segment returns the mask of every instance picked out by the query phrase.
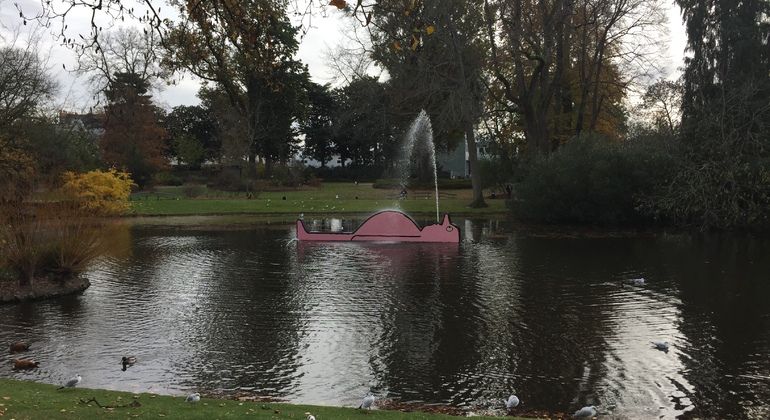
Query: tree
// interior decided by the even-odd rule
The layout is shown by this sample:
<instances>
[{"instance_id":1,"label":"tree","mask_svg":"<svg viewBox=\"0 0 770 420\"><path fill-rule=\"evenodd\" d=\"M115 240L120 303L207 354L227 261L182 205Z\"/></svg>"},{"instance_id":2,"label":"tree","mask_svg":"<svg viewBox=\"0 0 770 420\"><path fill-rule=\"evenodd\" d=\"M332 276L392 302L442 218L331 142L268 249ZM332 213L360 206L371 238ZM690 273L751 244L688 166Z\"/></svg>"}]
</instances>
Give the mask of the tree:
<instances>
[{"instance_id":1,"label":"tree","mask_svg":"<svg viewBox=\"0 0 770 420\"><path fill-rule=\"evenodd\" d=\"M297 31L286 15L287 2L283 0L254 0L242 2L217 0L208 2L172 2L180 9L181 22L173 25L168 37L169 47L167 61L173 68L186 70L215 85L216 89L224 93L232 106L245 120L246 136L250 143L249 159L253 164L257 156L264 158L268 174L274 161L288 161L295 140L293 126L303 111L309 77L306 67L293 58L298 48Z\"/></svg>"},{"instance_id":2,"label":"tree","mask_svg":"<svg viewBox=\"0 0 770 420\"><path fill-rule=\"evenodd\" d=\"M354 165L360 166L385 167L392 163L398 152L390 111L388 89L387 85L379 82L373 77L365 77L358 79L354 79L346 86L336 89L334 93L339 107L334 118L334 126L335 152L340 155L342 164L350 158Z\"/></svg>"},{"instance_id":3,"label":"tree","mask_svg":"<svg viewBox=\"0 0 770 420\"><path fill-rule=\"evenodd\" d=\"M127 170L138 185L143 186L149 182L153 174L167 165L163 152L163 142L167 132L159 125L157 110L151 103L146 82L138 75L127 73L114 75L114 80L105 94L107 99L105 130L101 140L101 145L104 161L109 164Z\"/></svg>"},{"instance_id":4,"label":"tree","mask_svg":"<svg viewBox=\"0 0 770 420\"><path fill-rule=\"evenodd\" d=\"M680 120L683 95L681 82L662 79L649 86L642 99L642 107L649 115L650 121L657 132L673 135L678 133Z\"/></svg>"},{"instance_id":5,"label":"tree","mask_svg":"<svg viewBox=\"0 0 770 420\"><path fill-rule=\"evenodd\" d=\"M322 167L330 160L335 148L334 130L333 123L338 111L338 105L335 101L335 98L330 89L329 85L319 85L311 82L308 94L309 109L300 124L300 129L304 136L304 155L316 159L320 162Z\"/></svg>"},{"instance_id":6,"label":"tree","mask_svg":"<svg viewBox=\"0 0 770 420\"><path fill-rule=\"evenodd\" d=\"M770 13L770 3L761 0L735 1L694 0L679 1L688 34L688 48L692 54L685 61L681 132L682 155L676 174L653 201L653 206L661 216L683 223L695 224L704 228L769 225L767 210L770 206L770 105L770 23L767 18Z\"/></svg>"},{"instance_id":7,"label":"tree","mask_svg":"<svg viewBox=\"0 0 770 420\"><path fill-rule=\"evenodd\" d=\"M44 63L34 50L36 44L30 43L26 49L22 49L11 47L0 47L0 132L8 132L13 124L23 119L31 117L42 103L52 97L56 91L57 85L49 75Z\"/></svg>"},{"instance_id":8,"label":"tree","mask_svg":"<svg viewBox=\"0 0 770 420\"><path fill-rule=\"evenodd\" d=\"M52 186L59 183L61 174L66 171L77 171L81 172L91 170L100 166L98 139L96 135L80 127L64 124L60 121L55 121L51 118L41 117L18 124L18 128L23 134L24 146L36 160L40 179Z\"/></svg>"},{"instance_id":9,"label":"tree","mask_svg":"<svg viewBox=\"0 0 770 420\"><path fill-rule=\"evenodd\" d=\"M168 76L168 72L161 66L161 49L159 35L153 31L140 32L137 28L120 28L114 31L103 34L100 43L101 47L97 49L80 49L77 72L83 74L87 74L95 93L102 93L114 83L117 74L134 74L147 86L152 87L160 80Z\"/></svg>"},{"instance_id":10,"label":"tree","mask_svg":"<svg viewBox=\"0 0 770 420\"><path fill-rule=\"evenodd\" d=\"M526 139L527 150L532 156L549 154L559 142L585 131L607 131L607 126L621 127L622 115L619 108L628 87L635 79L655 69L655 62L651 58L659 44L653 35L665 20L658 1L617 0L530 2L523 0L484 0L487 34L491 55L489 70L495 86L491 88L501 108L521 115L521 127Z\"/></svg>"},{"instance_id":11,"label":"tree","mask_svg":"<svg viewBox=\"0 0 770 420\"><path fill-rule=\"evenodd\" d=\"M36 172L35 162L25 151L13 145L11 142L0 136L0 222L4 221L5 214L6 210L12 210L31 192L34 185L34 180Z\"/></svg>"},{"instance_id":12,"label":"tree","mask_svg":"<svg viewBox=\"0 0 770 420\"><path fill-rule=\"evenodd\" d=\"M193 106L180 105L174 108L165 118L166 128L169 135L169 141L167 145L167 151L187 164L197 168L206 160L218 160L221 156L221 142L217 135L217 126L211 109L199 105Z\"/></svg>"},{"instance_id":13,"label":"tree","mask_svg":"<svg viewBox=\"0 0 770 420\"><path fill-rule=\"evenodd\" d=\"M455 139L464 135L467 145L473 188L472 207L485 207L480 176L478 169L475 127L482 115L484 92L481 76L484 60L483 11L478 2L471 2L460 0L425 0L409 3L405 11L401 3L377 2L372 10L374 57L388 72L391 78L390 83L394 93L394 107L403 114L416 116L422 108L430 115L437 137L443 139L447 147Z\"/></svg>"}]
</instances>

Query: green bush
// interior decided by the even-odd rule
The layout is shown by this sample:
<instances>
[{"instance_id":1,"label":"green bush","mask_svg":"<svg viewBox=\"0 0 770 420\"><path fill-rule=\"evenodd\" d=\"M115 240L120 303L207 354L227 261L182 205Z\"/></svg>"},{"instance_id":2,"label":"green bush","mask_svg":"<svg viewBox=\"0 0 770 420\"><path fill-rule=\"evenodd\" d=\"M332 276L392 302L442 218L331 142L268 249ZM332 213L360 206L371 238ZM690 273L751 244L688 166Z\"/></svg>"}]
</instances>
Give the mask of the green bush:
<instances>
[{"instance_id":1,"label":"green bush","mask_svg":"<svg viewBox=\"0 0 770 420\"><path fill-rule=\"evenodd\" d=\"M622 143L617 143L596 135L590 135L571 140L547 158L525 165L523 179L515 186L515 199L512 205L514 213L524 219L552 223L584 223L602 225L612 225L643 222L652 219L639 207L640 203L671 176L674 155L671 151L671 140L649 135L641 136Z\"/></svg>"},{"instance_id":2,"label":"green bush","mask_svg":"<svg viewBox=\"0 0 770 420\"><path fill-rule=\"evenodd\" d=\"M206 193L206 187L202 185L192 184L186 184L182 189L184 196L188 198L198 198Z\"/></svg>"},{"instance_id":3,"label":"green bush","mask_svg":"<svg viewBox=\"0 0 770 420\"><path fill-rule=\"evenodd\" d=\"M177 175L170 172L159 172L154 175L153 180L155 185L174 186L181 186L184 182L183 178Z\"/></svg>"}]
</instances>

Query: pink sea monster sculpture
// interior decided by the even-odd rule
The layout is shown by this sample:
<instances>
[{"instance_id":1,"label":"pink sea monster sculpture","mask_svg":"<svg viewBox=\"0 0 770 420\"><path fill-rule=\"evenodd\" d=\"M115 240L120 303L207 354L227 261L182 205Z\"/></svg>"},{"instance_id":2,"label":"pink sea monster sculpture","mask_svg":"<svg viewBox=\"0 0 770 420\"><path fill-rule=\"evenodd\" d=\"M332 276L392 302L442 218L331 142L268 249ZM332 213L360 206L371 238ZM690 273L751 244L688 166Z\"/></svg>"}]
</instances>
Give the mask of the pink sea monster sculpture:
<instances>
[{"instance_id":1,"label":"pink sea monster sculpture","mask_svg":"<svg viewBox=\"0 0 770 420\"><path fill-rule=\"evenodd\" d=\"M421 229L417 225L410 217L400 211L388 210L373 214L353 232L328 233L322 232L308 232L302 220L297 220L297 239L301 241L368 241L458 243L460 238L460 232L458 227L451 223L449 215L445 214L442 223L429 225Z\"/></svg>"}]
</instances>

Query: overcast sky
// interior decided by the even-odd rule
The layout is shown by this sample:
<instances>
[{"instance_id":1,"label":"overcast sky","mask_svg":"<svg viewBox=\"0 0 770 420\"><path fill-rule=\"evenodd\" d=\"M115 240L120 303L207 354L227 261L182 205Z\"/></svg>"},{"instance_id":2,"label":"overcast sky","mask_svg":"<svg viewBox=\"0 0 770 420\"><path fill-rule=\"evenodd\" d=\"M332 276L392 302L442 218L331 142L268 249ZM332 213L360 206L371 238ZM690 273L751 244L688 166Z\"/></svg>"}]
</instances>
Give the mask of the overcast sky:
<instances>
[{"instance_id":1,"label":"overcast sky","mask_svg":"<svg viewBox=\"0 0 770 420\"><path fill-rule=\"evenodd\" d=\"M348 27L344 14L329 6L326 11L326 16L314 15L309 26L304 22L309 31L302 39L297 57L308 66L312 79L319 83L328 83L334 76L325 59L326 52L337 45L347 41L342 31ZM68 70L76 67L76 55L70 50L57 44L49 30L43 28L39 34L41 38L40 49L41 54L50 56L49 63L52 72L61 85L57 107L81 112L94 103L91 90L86 79L62 68L62 63ZM0 0L0 45L8 45L13 38L14 29L18 27L22 29L22 40L26 39L34 28L34 22L21 27L21 20L14 4L18 3L26 16L33 16L40 8L40 0ZM671 79L678 77L678 70L682 65L686 40L678 7L672 3L668 11L668 48L664 51L667 77ZM174 86L168 86L155 95L155 100L162 106L169 108L179 105L191 105L199 102L196 96L200 84L190 76L186 75ZM82 13L68 15L67 23L69 36L75 36L79 33L87 34L90 23L90 15ZM161 16L173 17L170 8L162 11Z\"/></svg>"}]
</instances>

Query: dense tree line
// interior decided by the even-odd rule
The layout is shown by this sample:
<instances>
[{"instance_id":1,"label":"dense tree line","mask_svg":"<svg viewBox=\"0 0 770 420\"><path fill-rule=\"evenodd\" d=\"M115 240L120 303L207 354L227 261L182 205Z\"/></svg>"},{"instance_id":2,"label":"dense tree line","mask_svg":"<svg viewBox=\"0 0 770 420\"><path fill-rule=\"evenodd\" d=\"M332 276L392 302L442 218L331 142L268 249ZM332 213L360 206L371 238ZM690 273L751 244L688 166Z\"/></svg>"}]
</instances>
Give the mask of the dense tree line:
<instances>
[{"instance_id":1,"label":"dense tree line","mask_svg":"<svg viewBox=\"0 0 770 420\"><path fill-rule=\"evenodd\" d=\"M102 99L107 131L97 145L100 162L140 171L143 184L169 160L195 170L207 162L239 167L247 177L271 176L276 165L288 165L298 154L327 164L334 156L377 177L393 165L404 130L422 108L431 116L439 150L466 145L474 189L473 206L484 206L483 187L510 182L517 185L513 209L534 219L589 222L662 221L696 225L726 227L766 224L770 195L770 132L770 21L767 1L678 0L687 31L689 52L681 81L662 80L658 60L662 39L656 35L665 22L662 2L635 0L496 0L336 1L333 5L359 25L368 40L359 57L341 57L335 62L377 63L386 77L369 77L359 65L338 88L311 82L306 66L295 58L301 35L308 27L292 25L288 13L312 14L315 6L301 11L289 0L171 2L180 17L172 22L160 19L150 0L145 15L119 8L120 2L70 2L75 6L124 18L136 18L148 28L111 34L97 27L75 42L63 29L61 37L81 54L81 72L88 73ZM1 127L10 127L50 96L53 87L29 51L5 49L19 66L29 66L29 96L18 96L0 80ZM199 106L178 107L167 113L152 104L153 87L181 70L204 80ZM624 213L592 219L572 210L616 202ZM476 145L481 136L493 159L479 164ZM631 91L647 86L638 106L630 107ZM50 5L40 19L62 16ZM5 64L5 76L25 70ZM142 127L133 138L125 133L127 127ZM94 152L75 153L83 163ZM49 168L67 166L49 158ZM562 193L537 195L544 188Z\"/></svg>"}]
</instances>

